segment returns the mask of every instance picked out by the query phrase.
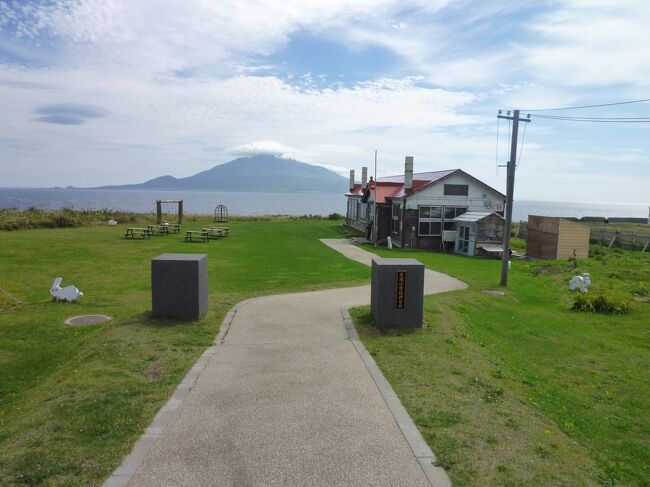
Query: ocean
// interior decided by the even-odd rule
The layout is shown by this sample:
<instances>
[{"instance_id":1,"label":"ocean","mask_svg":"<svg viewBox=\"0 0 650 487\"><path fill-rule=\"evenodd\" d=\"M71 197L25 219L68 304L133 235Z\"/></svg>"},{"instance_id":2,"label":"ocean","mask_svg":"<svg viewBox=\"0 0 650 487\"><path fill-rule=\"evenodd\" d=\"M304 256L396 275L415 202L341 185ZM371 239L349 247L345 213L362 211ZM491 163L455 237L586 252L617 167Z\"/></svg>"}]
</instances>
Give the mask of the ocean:
<instances>
[{"instance_id":1,"label":"ocean","mask_svg":"<svg viewBox=\"0 0 650 487\"><path fill-rule=\"evenodd\" d=\"M43 209L71 208L76 209L111 209L142 212L155 211L155 203L157 199L183 199L185 213L212 214L216 205L223 204L227 206L230 215L252 216L281 214L288 215L326 215L336 212L345 215L346 199L342 194L332 193L304 193L179 191L137 190L104 190L53 188L44 189L36 188L0 188L0 208L15 208L24 209L32 207ZM596 203L577 203L515 200L513 210L514 221L526 220L529 214L549 216L575 217L579 218L584 216L648 218L648 205Z\"/></svg>"}]
</instances>

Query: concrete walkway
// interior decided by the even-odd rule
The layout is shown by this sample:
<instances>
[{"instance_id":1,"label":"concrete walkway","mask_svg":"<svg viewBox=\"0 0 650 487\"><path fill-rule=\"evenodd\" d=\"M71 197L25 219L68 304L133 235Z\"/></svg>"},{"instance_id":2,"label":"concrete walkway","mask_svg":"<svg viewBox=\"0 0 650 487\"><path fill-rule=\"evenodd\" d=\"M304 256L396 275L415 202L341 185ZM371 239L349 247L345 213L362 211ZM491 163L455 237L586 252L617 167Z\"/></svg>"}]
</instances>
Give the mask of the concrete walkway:
<instances>
[{"instance_id":1,"label":"concrete walkway","mask_svg":"<svg viewBox=\"0 0 650 487\"><path fill-rule=\"evenodd\" d=\"M184 485L205 486L291 485L296 486L348 485L353 486L408 486L451 485L443 469L431 465L433 456L387 382L359 341L343 309L369 303L370 286L254 298L238 304L225 320L215 346L206 351L123 463L104 485L159 486ZM426 271L425 282L427 294L463 288L463 283L443 274ZM348 240L322 240L325 244L354 260L370 265L373 254L349 245Z\"/></svg>"}]
</instances>

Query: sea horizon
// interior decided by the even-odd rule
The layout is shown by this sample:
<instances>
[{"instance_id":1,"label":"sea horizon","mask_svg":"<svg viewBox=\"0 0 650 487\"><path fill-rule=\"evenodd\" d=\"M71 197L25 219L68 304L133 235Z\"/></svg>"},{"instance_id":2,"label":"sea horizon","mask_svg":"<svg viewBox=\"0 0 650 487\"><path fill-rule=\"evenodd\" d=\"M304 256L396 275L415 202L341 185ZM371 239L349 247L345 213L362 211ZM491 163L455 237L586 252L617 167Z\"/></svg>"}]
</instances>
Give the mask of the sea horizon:
<instances>
[{"instance_id":1,"label":"sea horizon","mask_svg":"<svg viewBox=\"0 0 650 487\"><path fill-rule=\"evenodd\" d=\"M185 213L212 214L217 204L226 204L231 215L246 216L279 215L327 215L334 213L345 215L346 199L343 193L313 192L247 191L169 190L143 189L108 189L61 187L42 188L14 187L0 187L0 208L11 208L26 209L32 207L42 209L57 209L68 208L80 210L103 209L142 212L155 211L155 199L183 199ZM568 217L647 218L650 210L648 204L556 201L514 199L513 216L514 221L526 220L528 215L535 215Z\"/></svg>"}]
</instances>

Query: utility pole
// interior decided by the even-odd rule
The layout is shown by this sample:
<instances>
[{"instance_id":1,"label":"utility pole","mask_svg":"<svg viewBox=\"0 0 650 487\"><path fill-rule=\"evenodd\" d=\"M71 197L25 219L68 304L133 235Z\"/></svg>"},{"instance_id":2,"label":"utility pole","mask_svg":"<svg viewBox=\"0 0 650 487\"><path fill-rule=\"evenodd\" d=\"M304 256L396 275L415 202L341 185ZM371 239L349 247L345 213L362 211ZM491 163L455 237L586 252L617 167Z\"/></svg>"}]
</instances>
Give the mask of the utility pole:
<instances>
[{"instance_id":1,"label":"utility pole","mask_svg":"<svg viewBox=\"0 0 650 487\"><path fill-rule=\"evenodd\" d=\"M530 115L525 119L519 119L520 111L515 109L512 117L509 110L505 116L500 109L497 118L511 120L513 121L511 146L510 159L507 164L507 176L506 199L504 236L501 271L501 286L507 286L508 274L508 265L510 257L510 237L512 221L512 214L513 198L515 175L519 122L530 122Z\"/></svg>"}]
</instances>

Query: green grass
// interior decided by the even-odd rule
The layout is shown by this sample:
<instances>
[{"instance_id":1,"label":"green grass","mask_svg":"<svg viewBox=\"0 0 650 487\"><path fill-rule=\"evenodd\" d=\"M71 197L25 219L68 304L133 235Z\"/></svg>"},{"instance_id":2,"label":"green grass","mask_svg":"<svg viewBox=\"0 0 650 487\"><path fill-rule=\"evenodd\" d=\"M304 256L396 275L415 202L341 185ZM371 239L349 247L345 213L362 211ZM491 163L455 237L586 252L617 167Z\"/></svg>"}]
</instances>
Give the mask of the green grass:
<instances>
[{"instance_id":1,"label":"green grass","mask_svg":"<svg viewBox=\"0 0 650 487\"><path fill-rule=\"evenodd\" d=\"M325 220L232 221L230 237L206 243L185 243L180 235L130 241L121 238L125 227L92 226L79 228L23 230L0 233L0 376L0 485L100 485L124 456L203 350L211 345L227 310L235 303L250 296L359 284L369 278L368 267L350 261L318 242L318 238L339 236L338 222ZM204 319L194 322L151 319L150 259L164 252L196 252L209 254L209 311ZM49 296L49 287L57 274L64 278L63 285L74 284L86 294L76 303L55 303ZM111 315L115 320L99 325L75 328L62 323L70 316L95 313ZM205 222L191 222L183 230L199 229Z\"/></svg>"},{"instance_id":2,"label":"green grass","mask_svg":"<svg viewBox=\"0 0 650 487\"><path fill-rule=\"evenodd\" d=\"M580 261L576 271L566 262L552 261L532 262L514 261L506 296L483 295L482 288L498 289L500 261L428 252L378 250L382 256L415 257L431 268L462 279L469 284L469 289L425 298L425 327L416 332L382 335L371 325L367 306L352 311L363 340L456 485L649 485L650 471L650 304L632 300L632 291L650 280L650 254L598 248L593 258ZM591 272L594 293L624 293L631 301L630 315L604 315L571 311L568 281L577 272Z\"/></svg>"}]
</instances>

